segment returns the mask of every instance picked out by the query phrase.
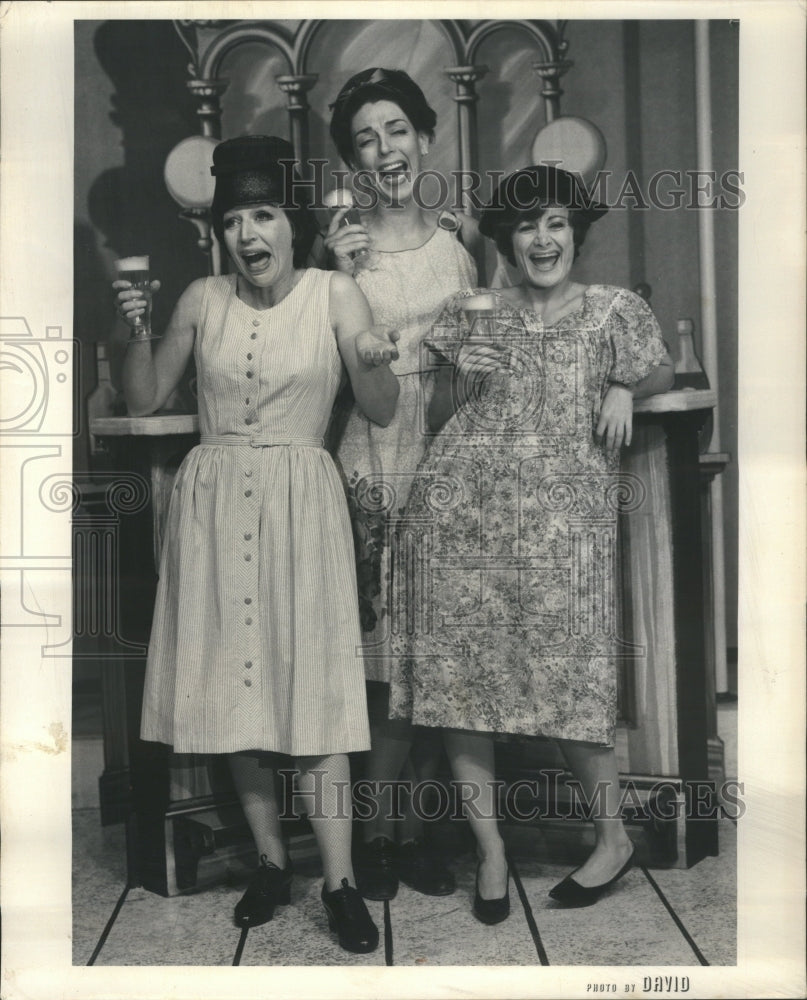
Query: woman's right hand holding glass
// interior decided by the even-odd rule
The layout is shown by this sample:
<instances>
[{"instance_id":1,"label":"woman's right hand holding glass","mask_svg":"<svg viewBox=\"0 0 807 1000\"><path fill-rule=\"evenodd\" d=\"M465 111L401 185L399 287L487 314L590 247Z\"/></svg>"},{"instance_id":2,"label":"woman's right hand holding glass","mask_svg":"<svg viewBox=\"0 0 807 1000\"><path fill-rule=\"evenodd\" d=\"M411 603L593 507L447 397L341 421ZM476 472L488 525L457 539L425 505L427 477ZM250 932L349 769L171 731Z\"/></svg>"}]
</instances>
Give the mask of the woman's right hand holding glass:
<instances>
[{"instance_id":1,"label":"woman's right hand holding glass","mask_svg":"<svg viewBox=\"0 0 807 1000\"><path fill-rule=\"evenodd\" d=\"M352 275L355 269L354 260L354 255L360 252L370 250L370 238L364 225L360 223L345 223L345 218L349 212L354 211L350 206L334 210L327 233L324 238L324 245L333 259L336 269Z\"/></svg>"},{"instance_id":2,"label":"woman's right hand holding glass","mask_svg":"<svg viewBox=\"0 0 807 1000\"><path fill-rule=\"evenodd\" d=\"M117 312L120 318L130 327L136 326L138 319L144 316L149 304L145 298L141 289L134 288L131 282L123 279L118 279L111 284L116 293L115 303ZM152 280L149 285L151 295L157 292L162 284L157 280Z\"/></svg>"},{"instance_id":3,"label":"woman's right hand holding glass","mask_svg":"<svg viewBox=\"0 0 807 1000\"><path fill-rule=\"evenodd\" d=\"M494 344L478 343L466 343L461 346L457 355L455 365L458 371L464 376L485 376L501 369L507 359L502 347Z\"/></svg>"}]
</instances>

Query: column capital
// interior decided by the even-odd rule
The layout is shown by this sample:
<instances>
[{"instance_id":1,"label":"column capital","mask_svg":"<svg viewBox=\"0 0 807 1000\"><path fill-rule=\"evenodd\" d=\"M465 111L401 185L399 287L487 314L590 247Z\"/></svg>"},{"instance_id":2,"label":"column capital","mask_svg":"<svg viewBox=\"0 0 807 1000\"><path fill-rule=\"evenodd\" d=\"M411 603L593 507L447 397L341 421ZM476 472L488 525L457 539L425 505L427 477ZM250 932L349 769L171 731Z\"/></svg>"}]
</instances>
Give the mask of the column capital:
<instances>
[{"instance_id":1,"label":"column capital","mask_svg":"<svg viewBox=\"0 0 807 1000\"><path fill-rule=\"evenodd\" d=\"M552 109L555 116L559 113L558 105L559 99L563 92L559 85L560 78L575 64L571 60L561 58L556 60L547 62L543 61L537 61L533 63L533 69L545 84L540 94L547 103L548 108ZM548 121L554 116L548 113Z\"/></svg>"},{"instance_id":2,"label":"column capital","mask_svg":"<svg viewBox=\"0 0 807 1000\"><path fill-rule=\"evenodd\" d=\"M298 75L280 75L275 78L279 87L287 96L289 104L289 109L303 109L308 107L307 93L318 81L318 74L302 74Z\"/></svg>"},{"instance_id":3,"label":"column capital","mask_svg":"<svg viewBox=\"0 0 807 1000\"><path fill-rule=\"evenodd\" d=\"M197 99L204 99L219 98L224 92L229 84L229 79L191 79L186 82L186 86Z\"/></svg>"},{"instance_id":4,"label":"column capital","mask_svg":"<svg viewBox=\"0 0 807 1000\"><path fill-rule=\"evenodd\" d=\"M194 78L187 81L186 85L198 102L197 113L200 119L203 135L215 138L220 138L220 125L221 109L219 100L229 84L229 80L221 78L204 79Z\"/></svg>"},{"instance_id":5,"label":"column capital","mask_svg":"<svg viewBox=\"0 0 807 1000\"><path fill-rule=\"evenodd\" d=\"M476 101L478 98L475 92L475 84L489 72L489 68L483 65L477 66L469 65L465 66L446 67L444 72L457 85L457 94L454 101L467 102Z\"/></svg>"}]
</instances>

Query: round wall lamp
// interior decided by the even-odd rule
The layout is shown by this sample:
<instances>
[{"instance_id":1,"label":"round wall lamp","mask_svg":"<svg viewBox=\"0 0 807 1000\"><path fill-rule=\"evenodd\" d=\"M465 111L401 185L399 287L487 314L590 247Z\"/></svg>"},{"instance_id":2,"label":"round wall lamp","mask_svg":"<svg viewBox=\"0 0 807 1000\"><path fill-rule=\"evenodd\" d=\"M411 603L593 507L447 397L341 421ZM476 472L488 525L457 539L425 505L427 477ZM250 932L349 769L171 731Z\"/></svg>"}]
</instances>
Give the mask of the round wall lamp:
<instances>
[{"instance_id":1,"label":"round wall lamp","mask_svg":"<svg viewBox=\"0 0 807 1000\"><path fill-rule=\"evenodd\" d=\"M545 163L554 165L579 176L590 191L598 173L604 168L607 155L607 145L602 132L592 123L582 118L561 116L543 126L536 135L531 150L532 164Z\"/></svg>"},{"instance_id":2,"label":"round wall lamp","mask_svg":"<svg viewBox=\"0 0 807 1000\"><path fill-rule=\"evenodd\" d=\"M199 234L198 245L206 254L212 254L213 242L210 212L216 182L210 171L213 160L213 151L220 141L210 137L198 135L181 140L168 155L164 168L164 178L167 190L182 210L179 215L194 225ZM217 268L213 265L212 269L216 274Z\"/></svg>"}]
</instances>

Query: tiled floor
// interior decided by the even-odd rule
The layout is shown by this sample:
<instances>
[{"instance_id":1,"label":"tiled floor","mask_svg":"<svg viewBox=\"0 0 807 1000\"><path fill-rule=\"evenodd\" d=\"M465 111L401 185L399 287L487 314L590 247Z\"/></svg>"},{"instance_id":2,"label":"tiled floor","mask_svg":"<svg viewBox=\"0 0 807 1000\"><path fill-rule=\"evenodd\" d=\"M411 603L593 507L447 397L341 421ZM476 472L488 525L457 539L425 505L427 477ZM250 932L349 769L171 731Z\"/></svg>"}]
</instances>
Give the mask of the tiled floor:
<instances>
[{"instance_id":1,"label":"tiled floor","mask_svg":"<svg viewBox=\"0 0 807 1000\"><path fill-rule=\"evenodd\" d=\"M728 819L720 820L720 852L689 869L632 870L613 892L588 909L574 910L555 908L546 891L569 870L567 865L539 864L521 852L514 857L515 874L510 887L512 908L509 920L492 928L482 925L471 914L475 864L470 854L456 861L457 891L452 897L422 897L403 886L390 904L367 903L383 937L378 950L369 956L355 956L341 950L329 931L319 897L321 878L309 868L295 875L291 906L278 908L273 921L242 936L232 923L232 908L243 889L223 885L192 895L164 898L133 886L127 892L124 826L100 827L98 809L76 809L73 821L73 961L75 965L256 965L570 965L734 965L736 961L736 826ZM719 707L719 725L726 749L727 774L736 774L736 703Z\"/></svg>"}]
</instances>

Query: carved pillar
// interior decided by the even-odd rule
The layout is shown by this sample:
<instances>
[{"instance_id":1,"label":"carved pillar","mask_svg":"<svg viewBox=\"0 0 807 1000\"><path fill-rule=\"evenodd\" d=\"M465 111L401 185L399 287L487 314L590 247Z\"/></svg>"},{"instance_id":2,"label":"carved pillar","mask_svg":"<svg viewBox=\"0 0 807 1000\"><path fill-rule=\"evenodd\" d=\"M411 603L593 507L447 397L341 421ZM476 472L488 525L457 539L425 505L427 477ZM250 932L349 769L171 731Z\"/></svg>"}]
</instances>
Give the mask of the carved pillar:
<instances>
[{"instance_id":1,"label":"carved pillar","mask_svg":"<svg viewBox=\"0 0 807 1000\"><path fill-rule=\"evenodd\" d=\"M538 61L533 64L533 68L543 82L543 88L540 94L545 103L545 114L547 123L552 121L560 115L559 99L563 92L559 84L560 78L574 65L572 61L560 58L550 62L544 62ZM565 44L560 47L565 49Z\"/></svg>"},{"instance_id":2,"label":"carved pillar","mask_svg":"<svg viewBox=\"0 0 807 1000\"><path fill-rule=\"evenodd\" d=\"M447 68L445 72L456 85L457 93L454 99L458 107L458 124L459 168L464 173L472 171L476 166L476 105L478 98L475 89L475 84L487 74L488 66L460 66ZM465 210L469 208L468 198L464 190L462 196Z\"/></svg>"},{"instance_id":3,"label":"carved pillar","mask_svg":"<svg viewBox=\"0 0 807 1000\"><path fill-rule=\"evenodd\" d=\"M287 96L288 103L287 108L290 121L290 138L296 154L301 163L308 159L309 151L308 120L309 107L307 93L318 80L318 74L309 74L305 75L286 75L275 77L280 88Z\"/></svg>"},{"instance_id":4,"label":"carved pillar","mask_svg":"<svg viewBox=\"0 0 807 1000\"><path fill-rule=\"evenodd\" d=\"M190 79L186 85L198 102L197 113L200 119L202 135L217 139L221 139L221 115L220 98L230 82L225 79Z\"/></svg>"}]
</instances>

